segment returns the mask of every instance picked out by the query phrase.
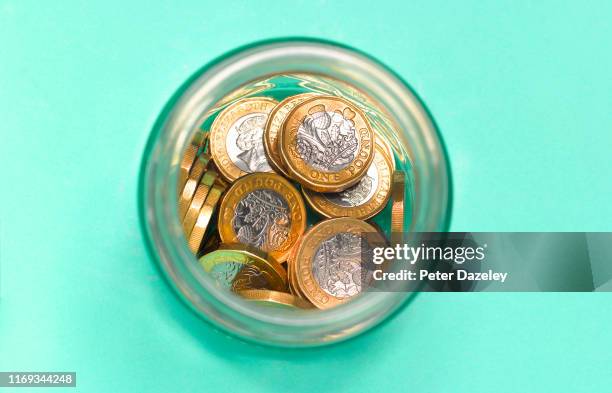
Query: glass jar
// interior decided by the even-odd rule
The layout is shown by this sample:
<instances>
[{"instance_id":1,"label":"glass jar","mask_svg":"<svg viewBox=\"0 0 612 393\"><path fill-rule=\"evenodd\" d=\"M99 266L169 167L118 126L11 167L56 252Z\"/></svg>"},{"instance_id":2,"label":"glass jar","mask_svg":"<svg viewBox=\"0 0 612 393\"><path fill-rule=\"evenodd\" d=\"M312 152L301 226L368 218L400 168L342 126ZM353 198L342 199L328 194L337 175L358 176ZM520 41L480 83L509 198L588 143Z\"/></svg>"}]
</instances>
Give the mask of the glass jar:
<instances>
[{"instance_id":1,"label":"glass jar","mask_svg":"<svg viewBox=\"0 0 612 393\"><path fill-rule=\"evenodd\" d=\"M411 293L379 292L367 293L346 304L324 311L291 310L258 306L247 302L219 287L202 269L188 248L178 216L176 188L180 159L193 134L202 127L206 119L234 100L246 96L280 91L284 88L328 92L344 96L359 104L366 111L370 121L389 139L394 151L397 168L406 171L406 210L403 230L414 232L447 231L449 222L451 194L450 172L443 144L432 118L410 87L394 72L369 56L348 47L325 41L306 39L283 39L257 43L234 50L205 66L181 86L162 111L154 126L144 154L140 183L141 222L150 246L170 284L187 304L205 320L241 338L259 343L286 346L312 346L333 343L359 334L388 318L410 299Z\"/></svg>"}]
</instances>

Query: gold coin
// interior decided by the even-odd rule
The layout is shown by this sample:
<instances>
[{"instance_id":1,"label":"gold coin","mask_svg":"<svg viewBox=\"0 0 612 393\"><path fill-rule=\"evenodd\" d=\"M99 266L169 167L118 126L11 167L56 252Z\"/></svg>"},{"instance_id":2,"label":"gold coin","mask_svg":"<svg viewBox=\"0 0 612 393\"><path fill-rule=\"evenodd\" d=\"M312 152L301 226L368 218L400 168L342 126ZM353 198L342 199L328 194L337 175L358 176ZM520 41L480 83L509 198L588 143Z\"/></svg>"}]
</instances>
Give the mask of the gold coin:
<instances>
[{"instance_id":1,"label":"gold coin","mask_svg":"<svg viewBox=\"0 0 612 393\"><path fill-rule=\"evenodd\" d=\"M227 180L231 182L249 173L260 172L274 172L267 160L263 144L263 132L269 114L278 103L274 99L262 97L255 97L240 100L230 105L219 114L211 125L209 146L211 154L219 169L222 176Z\"/></svg>"},{"instance_id":2,"label":"gold coin","mask_svg":"<svg viewBox=\"0 0 612 393\"><path fill-rule=\"evenodd\" d=\"M280 265L272 259L267 258L263 255L253 250L225 248L221 248L206 254L199 258L199 262L206 272L210 274L217 282L221 286L236 291L240 291L250 289L267 289L279 291L284 291L286 287L286 278Z\"/></svg>"},{"instance_id":3,"label":"gold coin","mask_svg":"<svg viewBox=\"0 0 612 393\"><path fill-rule=\"evenodd\" d=\"M388 153L383 145L377 139L375 155L369 169L358 183L339 193L319 193L303 188L302 190L306 200L315 211L326 217L350 217L362 219L367 219L376 215L384 208L388 201L391 193L392 171L392 164L387 155Z\"/></svg>"},{"instance_id":4,"label":"gold coin","mask_svg":"<svg viewBox=\"0 0 612 393\"><path fill-rule=\"evenodd\" d=\"M227 192L220 206L218 227L221 240L225 243L240 243L252 246L270 254L273 258L280 262L285 262L291 249L305 229L306 223L306 210L301 194L290 182L278 174L270 173L253 173L245 176L234 182Z\"/></svg>"},{"instance_id":5,"label":"gold coin","mask_svg":"<svg viewBox=\"0 0 612 393\"><path fill-rule=\"evenodd\" d=\"M291 308L308 309L314 308L311 304L299 298L288 293L268 290L256 289L252 289L250 290L244 290L237 292L244 299L264 305L268 305L270 303L277 305L286 306Z\"/></svg>"},{"instance_id":6,"label":"gold coin","mask_svg":"<svg viewBox=\"0 0 612 393\"><path fill-rule=\"evenodd\" d=\"M371 236L380 236L374 227L364 221L352 218L344 217L325 220L312 227L304 236L295 253L294 261L296 269L297 285L306 298L319 309L328 309L343 303L360 294L363 290L362 275L366 278L362 258L362 235L367 233Z\"/></svg>"},{"instance_id":7,"label":"gold coin","mask_svg":"<svg viewBox=\"0 0 612 393\"><path fill-rule=\"evenodd\" d=\"M196 159L192 167L187 181L179 197L179 220L183 220L191 202L202 177L210 161L210 157L206 154L201 154Z\"/></svg>"},{"instance_id":8,"label":"gold coin","mask_svg":"<svg viewBox=\"0 0 612 393\"><path fill-rule=\"evenodd\" d=\"M278 142L278 137L281 129L288 115L293 108L300 103L317 95L316 93L304 93L285 98L273 109L268 117L265 128L263 141L266 154L267 154L268 162L273 169L289 178L289 176L279 151Z\"/></svg>"},{"instance_id":9,"label":"gold coin","mask_svg":"<svg viewBox=\"0 0 612 393\"><path fill-rule=\"evenodd\" d=\"M298 104L289 114L281 130L279 145L281 155L291 177L307 188L320 192L339 192L358 182L363 176L373 160L375 135L362 111L345 99L328 96L318 96Z\"/></svg>"},{"instance_id":10,"label":"gold coin","mask_svg":"<svg viewBox=\"0 0 612 393\"><path fill-rule=\"evenodd\" d=\"M211 188L199 213L196 221L189 237L188 243L190 250L196 254L201 244L213 214L216 209L217 205L225 187L219 184L215 184Z\"/></svg>"},{"instance_id":11,"label":"gold coin","mask_svg":"<svg viewBox=\"0 0 612 393\"><path fill-rule=\"evenodd\" d=\"M184 188L188 178L190 170L194 163L197 156L198 147L191 144L187 146L179 167L179 177L177 186L179 194Z\"/></svg>"},{"instance_id":12,"label":"gold coin","mask_svg":"<svg viewBox=\"0 0 612 393\"><path fill-rule=\"evenodd\" d=\"M189 176L190 171L193 165L198 154L205 144L208 138L208 132L206 131L198 130L194 136L190 144L186 148L180 163L179 169L179 173L178 190L179 194L183 190Z\"/></svg>"},{"instance_id":13,"label":"gold coin","mask_svg":"<svg viewBox=\"0 0 612 393\"><path fill-rule=\"evenodd\" d=\"M399 233L403 232L404 226L404 219L405 187L405 173L400 170L396 170L393 175L392 207L391 228L391 233Z\"/></svg>"},{"instance_id":14,"label":"gold coin","mask_svg":"<svg viewBox=\"0 0 612 393\"><path fill-rule=\"evenodd\" d=\"M211 188L218 176L216 172L212 170L207 170L204 174L195 192L195 193L183 220L183 229L186 237L189 237L197 219L201 209Z\"/></svg>"}]
</instances>

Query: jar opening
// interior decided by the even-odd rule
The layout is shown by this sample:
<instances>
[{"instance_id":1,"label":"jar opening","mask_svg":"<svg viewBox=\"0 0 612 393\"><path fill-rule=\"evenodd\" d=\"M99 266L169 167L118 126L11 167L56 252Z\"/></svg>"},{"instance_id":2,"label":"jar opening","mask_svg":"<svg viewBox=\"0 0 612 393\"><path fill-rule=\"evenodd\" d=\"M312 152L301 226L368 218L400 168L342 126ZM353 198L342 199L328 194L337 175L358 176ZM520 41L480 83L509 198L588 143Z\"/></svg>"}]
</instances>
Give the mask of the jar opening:
<instances>
[{"instance_id":1,"label":"jar opening","mask_svg":"<svg viewBox=\"0 0 612 393\"><path fill-rule=\"evenodd\" d=\"M219 286L201 267L188 247L179 218L177 186L180 180L180 162L196 134L207 131L219 112L233 103L246 97L268 97L278 100L297 94L312 92L339 95L359 105L388 140L396 157L396 165L407 174L405 190L409 209L402 227L406 231L443 231L447 229L450 211L450 176L445 153L434 123L422 104L404 82L378 62L354 50L327 42L304 40L281 40L251 45L231 53L206 66L180 88L161 114L153 130L143 163L142 184L143 225L163 272L186 303L207 320L243 338L270 344L294 346L317 345L342 340L364 331L382 321L406 302L410 295L406 293L367 293L347 303L328 310L292 310L264 307L243 300ZM384 229L388 229L391 212L388 206L374 222Z\"/></svg>"}]
</instances>

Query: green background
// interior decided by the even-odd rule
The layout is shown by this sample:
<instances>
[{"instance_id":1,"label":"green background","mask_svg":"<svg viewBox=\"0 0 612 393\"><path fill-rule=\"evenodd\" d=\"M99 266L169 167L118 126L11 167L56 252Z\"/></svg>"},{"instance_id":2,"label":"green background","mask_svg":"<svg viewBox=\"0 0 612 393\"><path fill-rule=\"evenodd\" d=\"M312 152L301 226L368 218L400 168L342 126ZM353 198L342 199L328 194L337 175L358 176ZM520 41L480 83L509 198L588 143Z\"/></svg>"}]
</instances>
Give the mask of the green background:
<instances>
[{"instance_id":1,"label":"green background","mask_svg":"<svg viewBox=\"0 0 612 393\"><path fill-rule=\"evenodd\" d=\"M455 187L452 229L458 231L611 231L612 83L611 2L429 1L419 5L378 1L182 2L179 7L170 2L44 2L0 0L0 98L2 191L0 195L0 371L77 371L78 391L95 392L251 391L326 392L350 391L487 392L608 390L612 382L612 298L609 293L557 294L428 294L419 296L407 309L380 329L343 344L314 350L290 351L252 346L213 330L184 307L166 285L147 256L138 220L137 178L144 145L155 118L175 89L200 66L230 49L258 39L297 35L327 38L359 48L382 60L409 81L431 109L449 149Z\"/></svg>"}]
</instances>

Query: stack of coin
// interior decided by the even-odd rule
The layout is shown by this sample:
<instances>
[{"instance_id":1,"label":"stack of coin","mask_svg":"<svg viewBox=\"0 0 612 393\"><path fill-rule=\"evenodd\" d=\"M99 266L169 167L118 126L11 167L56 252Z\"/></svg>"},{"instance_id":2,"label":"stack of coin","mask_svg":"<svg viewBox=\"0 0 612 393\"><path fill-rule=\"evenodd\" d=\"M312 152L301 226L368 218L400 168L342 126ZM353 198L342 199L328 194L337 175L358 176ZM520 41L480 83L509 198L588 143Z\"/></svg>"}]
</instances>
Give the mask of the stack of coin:
<instances>
[{"instance_id":1,"label":"stack of coin","mask_svg":"<svg viewBox=\"0 0 612 393\"><path fill-rule=\"evenodd\" d=\"M392 198L394 230L403 224L403 176L396 171L393 151L385 138L371 126L366 115L353 103L345 98L308 92L287 97L279 101L265 96L226 100L227 104L210 123L210 132L199 132L185 151L179 167L179 201L178 212L189 247L199 259L200 264L217 283L253 303L293 309L326 309L344 303L364 291L361 233L379 233L374 226L365 221L378 215ZM305 200L321 219L307 231L307 224L315 217L308 217Z\"/></svg>"},{"instance_id":2,"label":"stack of coin","mask_svg":"<svg viewBox=\"0 0 612 393\"><path fill-rule=\"evenodd\" d=\"M178 216L182 224L184 233L191 251L196 254L203 242L205 234L222 195L228 184L220 178L211 161L211 157L206 148L208 133L198 132L195 139L187 147L181 163L179 175Z\"/></svg>"}]
</instances>

